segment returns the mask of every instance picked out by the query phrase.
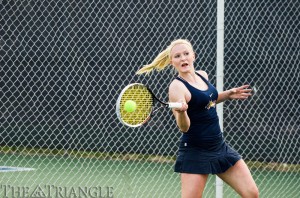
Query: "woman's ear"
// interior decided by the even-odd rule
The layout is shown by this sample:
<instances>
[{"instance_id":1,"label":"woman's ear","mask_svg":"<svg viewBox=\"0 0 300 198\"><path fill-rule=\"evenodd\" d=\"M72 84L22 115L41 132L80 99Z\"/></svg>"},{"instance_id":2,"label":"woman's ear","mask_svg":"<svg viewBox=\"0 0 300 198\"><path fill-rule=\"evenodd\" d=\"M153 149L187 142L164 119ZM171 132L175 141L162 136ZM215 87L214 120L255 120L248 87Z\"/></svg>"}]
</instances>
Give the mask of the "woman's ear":
<instances>
[{"instance_id":1,"label":"woman's ear","mask_svg":"<svg viewBox=\"0 0 300 198\"><path fill-rule=\"evenodd\" d=\"M197 57L197 55L194 51L194 62Z\"/></svg>"}]
</instances>

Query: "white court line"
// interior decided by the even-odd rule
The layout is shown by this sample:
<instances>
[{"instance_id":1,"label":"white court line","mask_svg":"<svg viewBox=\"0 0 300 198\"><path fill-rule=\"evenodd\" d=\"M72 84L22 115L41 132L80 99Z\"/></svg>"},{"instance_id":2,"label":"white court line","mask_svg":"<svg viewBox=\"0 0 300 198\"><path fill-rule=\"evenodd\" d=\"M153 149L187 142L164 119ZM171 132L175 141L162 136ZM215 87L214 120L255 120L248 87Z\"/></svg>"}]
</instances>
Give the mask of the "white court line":
<instances>
[{"instance_id":1,"label":"white court line","mask_svg":"<svg viewBox=\"0 0 300 198\"><path fill-rule=\"evenodd\" d=\"M4 166L0 166L0 172L10 172L25 171L31 171L36 169L33 168L18 167L16 167Z\"/></svg>"}]
</instances>

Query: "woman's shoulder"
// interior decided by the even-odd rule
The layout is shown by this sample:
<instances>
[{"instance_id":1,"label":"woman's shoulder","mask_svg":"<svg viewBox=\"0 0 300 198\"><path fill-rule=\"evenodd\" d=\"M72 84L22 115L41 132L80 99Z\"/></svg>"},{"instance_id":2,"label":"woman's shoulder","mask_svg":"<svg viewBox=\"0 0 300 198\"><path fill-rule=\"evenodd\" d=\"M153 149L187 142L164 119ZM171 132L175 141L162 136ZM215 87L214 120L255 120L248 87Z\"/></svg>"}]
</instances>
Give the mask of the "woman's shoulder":
<instances>
[{"instance_id":1,"label":"woman's shoulder","mask_svg":"<svg viewBox=\"0 0 300 198\"><path fill-rule=\"evenodd\" d=\"M169 88L173 88L174 89L179 88L183 86L183 83L177 79L176 78L172 80L169 86Z\"/></svg>"},{"instance_id":2,"label":"woman's shoulder","mask_svg":"<svg viewBox=\"0 0 300 198\"><path fill-rule=\"evenodd\" d=\"M190 99L191 98L190 93L185 84L179 80L175 78L170 84L169 87L169 97L170 101L178 101L178 99L183 99L183 97L182 97L183 95L187 103Z\"/></svg>"},{"instance_id":3,"label":"woman's shoulder","mask_svg":"<svg viewBox=\"0 0 300 198\"><path fill-rule=\"evenodd\" d=\"M183 82L176 78L172 80L169 86L169 91L173 91L175 92L183 90L186 90L186 87Z\"/></svg>"}]
</instances>

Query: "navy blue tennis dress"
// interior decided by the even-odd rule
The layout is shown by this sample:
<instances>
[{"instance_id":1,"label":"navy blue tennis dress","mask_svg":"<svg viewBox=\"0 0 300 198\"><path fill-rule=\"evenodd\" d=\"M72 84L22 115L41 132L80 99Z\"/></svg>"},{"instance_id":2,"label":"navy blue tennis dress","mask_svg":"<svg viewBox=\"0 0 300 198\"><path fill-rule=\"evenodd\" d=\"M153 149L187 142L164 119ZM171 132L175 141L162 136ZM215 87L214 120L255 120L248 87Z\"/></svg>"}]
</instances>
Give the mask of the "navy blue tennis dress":
<instances>
[{"instance_id":1,"label":"navy blue tennis dress","mask_svg":"<svg viewBox=\"0 0 300 198\"><path fill-rule=\"evenodd\" d=\"M208 86L207 90L203 91L196 88L191 85L186 81L178 77L175 78L183 83L191 93L191 99L188 103L188 108L187 113L190 119L190 129L182 135L180 142L179 149L175 165L175 172L183 173L206 174L217 174L222 173L235 164L241 157L238 153L225 143L222 132L219 125L219 121L216 110L216 101L218 97L218 93L215 87L211 84L203 77L200 74L196 73Z\"/></svg>"}]
</instances>

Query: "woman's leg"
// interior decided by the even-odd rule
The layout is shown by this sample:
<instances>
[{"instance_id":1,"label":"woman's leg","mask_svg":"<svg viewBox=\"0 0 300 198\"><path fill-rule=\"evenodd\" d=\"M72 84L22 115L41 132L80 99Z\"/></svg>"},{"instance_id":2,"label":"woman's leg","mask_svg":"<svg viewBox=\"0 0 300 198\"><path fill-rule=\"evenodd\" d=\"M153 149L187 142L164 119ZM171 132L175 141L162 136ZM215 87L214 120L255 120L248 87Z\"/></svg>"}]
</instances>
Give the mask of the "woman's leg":
<instances>
[{"instance_id":1,"label":"woman's leg","mask_svg":"<svg viewBox=\"0 0 300 198\"><path fill-rule=\"evenodd\" d=\"M208 176L209 175L203 174L195 174L181 173L181 184L182 198L201 198L203 193Z\"/></svg>"},{"instance_id":2,"label":"woman's leg","mask_svg":"<svg viewBox=\"0 0 300 198\"><path fill-rule=\"evenodd\" d=\"M233 166L229 168L226 172L217 175L222 179L222 180L228 184L240 195L244 198L258 198L259 194L258 189L247 166L243 160L241 159Z\"/></svg>"}]
</instances>

